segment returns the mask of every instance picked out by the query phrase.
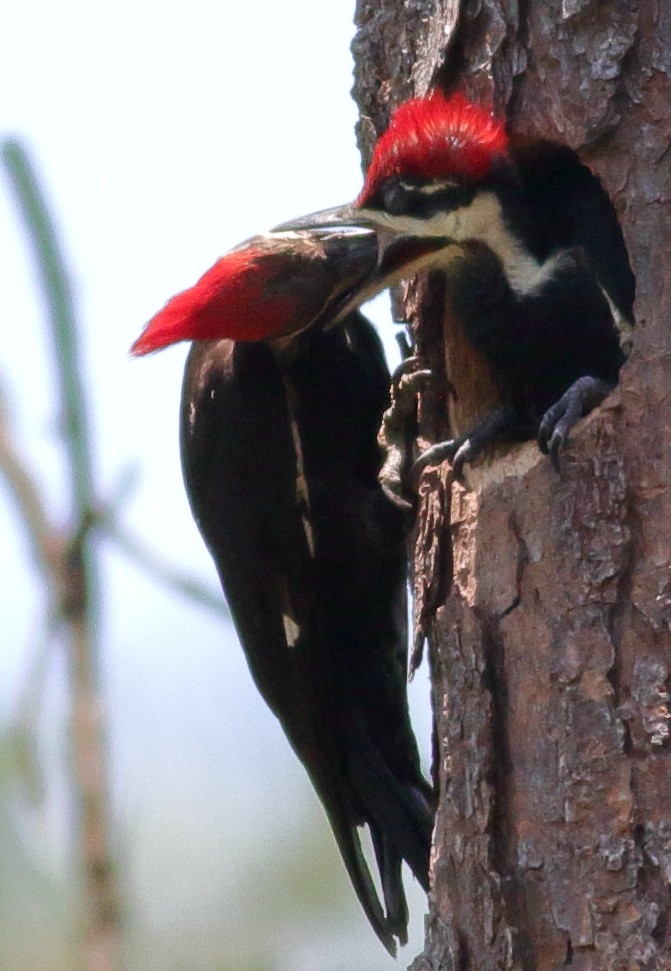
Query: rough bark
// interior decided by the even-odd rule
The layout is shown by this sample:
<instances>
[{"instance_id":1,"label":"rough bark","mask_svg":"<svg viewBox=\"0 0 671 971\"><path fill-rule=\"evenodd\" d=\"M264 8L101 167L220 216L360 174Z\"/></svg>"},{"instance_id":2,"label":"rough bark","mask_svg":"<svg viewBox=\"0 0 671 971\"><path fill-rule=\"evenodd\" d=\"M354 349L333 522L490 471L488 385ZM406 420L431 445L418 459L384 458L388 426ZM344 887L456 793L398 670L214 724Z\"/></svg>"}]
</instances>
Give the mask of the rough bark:
<instances>
[{"instance_id":1,"label":"rough bark","mask_svg":"<svg viewBox=\"0 0 671 971\"><path fill-rule=\"evenodd\" d=\"M474 0L460 4L454 0L358 0L355 95L362 111L359 132L364 161L395 104L436 84L455 86L507 113L512 130L563 141L575 148L601 178L619 214L637 281L635 345L616 392L577 429L558 476L532 442L517 447L470 472L465 486L453 483L445 468L423 477L415 565L421 612L430 624L440 790L426 950L413 964L414 971L512 969L671 969L671 773L669 735L671 500L671 288L668 283L671 242L671 3L615 0ZM439 367L443 357L430 285L409 300L420 348ZM444 422L441 396L427 396L422 403L427 438Z\"/></svg>"}]
</instances>

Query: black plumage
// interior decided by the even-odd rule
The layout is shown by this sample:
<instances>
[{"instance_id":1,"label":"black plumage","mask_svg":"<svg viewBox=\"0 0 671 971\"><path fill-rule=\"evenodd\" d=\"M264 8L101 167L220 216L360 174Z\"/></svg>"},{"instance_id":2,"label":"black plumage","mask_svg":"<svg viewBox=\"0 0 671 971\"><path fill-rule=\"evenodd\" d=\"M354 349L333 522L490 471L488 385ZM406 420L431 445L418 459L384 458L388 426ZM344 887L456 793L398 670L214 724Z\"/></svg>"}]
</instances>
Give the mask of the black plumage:
<instances>
[{"instance_id":1,"label":"black plumage","mask_svg":"<svg viewBox=\"0 0 671 971\"><path fill-rule=\"evenodd\" d=\"M333 331L308 330L282 351L267 344L241 344L226 340L194 343L187 362L182 399L181 442L184 477L194 517L214 558L254 680L307 770L329 818L346 867L367 916L386 948L394 952L394 937L406 941L407 911L401 878L401 862L404 858L426 890L432 822L430 789L422 777L407 708L406 560L402 516L385 496L376 478L381 463L375 437L388 396L389 377L379 341L370 324L356 312ZM361 849L357 825L369 825L380 873L384 910L379 900Z\"/></svg>"},{"instance_id":2,"label":"black plumage","mask_svg":"<svg viewBox=\"0 0 671 971\"><path fill-rule=\"evenodd\" d=\"M631 345L635 283L615 210L601 183L571 148L552 142L508 139L502 123L458 95L448 98L435 90L431 95L402 104L377 144L364 187L355 204L311 214L283 224L282 231L348 226L372 228L377 231L381 249L376 272L366 282L366 293L424 269L441 274L445 303L445 352L448 382L454 392L448 414L454 438L426 451L419 465L451 458L455 473L493 442L538 437L541 448L550 452L556 465L559 450L573 425L612 390Z\"/></svg>"},{"instance_id":3,"label":"black plumage","mask_svg":"<svg viewBox=\"0 0 671 971\"><path fill-rule=\"evenodd\" d=\"M454 238L445 236L445 253L451 252L443 267L448 305L460 334L454 340L468 342L486 361L489 373L481 380L493 383L498 406L467 428L457 428L453 440L438 445L421 456L421 464L450 457L457 472L492 442L538 437L540 445L555 459L574 422L600 401L615 385L631 343L635 283L616 213L599 180L570 148L548 141L512 142L506 155L496 160L486 178L477 184L450 185L450 204L462 213L456 250ZM414 187L405 182L405 216L429 219L442 215L445 191L426 191L432 181L416 179ZM468 229L473 205L487 198L500 226L476 216L472 235ZM448 375L459 395L460 374L456 370Z\"/></svg>"}]
</instances>

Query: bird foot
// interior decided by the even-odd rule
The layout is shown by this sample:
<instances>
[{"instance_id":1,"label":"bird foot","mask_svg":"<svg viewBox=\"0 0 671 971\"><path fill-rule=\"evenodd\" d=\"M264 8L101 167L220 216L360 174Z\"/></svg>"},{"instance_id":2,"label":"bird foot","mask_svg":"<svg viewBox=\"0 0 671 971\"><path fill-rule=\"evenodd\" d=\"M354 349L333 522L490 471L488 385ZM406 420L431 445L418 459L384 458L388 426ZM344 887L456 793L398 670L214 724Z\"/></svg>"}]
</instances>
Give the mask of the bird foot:
<instances>
[{"instance_id":1,"label":"bird foot","mask_svg":"<svg viewBox=\"0 0 671 971\"><path fill-rule=\"evenodd\" d=\"M451 460L453 476L460 479L465 464L470 463L478 457L490 446L504 438L508 439L515 436L512 434L519 424L518 417L512 408L503 407L495 410L482 418L470 432L450 440L437 443L425 451L415 462L411 470L411 479L416 482L424 469L430 465L436 466L445 460Z\"/></svg>"},{"instance_id":2,"label":"bird foot","mask_svg":"<svg viewBox=\"0 0 671 971\"><path fill-rule=\"evenodd\" d=\"M546 411L539 426L538 441L541 451L550 455L554 468L560 472L559 452L568 442L569 433L578 420L596 407L613 389L615 385L590 376L583 376L575 381L553 406Z\"/></svg>"},{"instance_id":3,"label":"bird foot","mask_svg":"<svg viewBox=\"0 0 671 971\"><path fill-rule=\"evenodd\" d=\"M396 506L407 512L414 510L415 493L409 485L408 474L411 461L411 448L417 432L417 395L425 389L434 376L430 370L421 368L417 356L412 356L405 359L394 372L392 378L390 407L384 412L382 423L378 436L378 441L385 455L385 460L378 477L385 493Z\"/></svg>"}]
</instances>

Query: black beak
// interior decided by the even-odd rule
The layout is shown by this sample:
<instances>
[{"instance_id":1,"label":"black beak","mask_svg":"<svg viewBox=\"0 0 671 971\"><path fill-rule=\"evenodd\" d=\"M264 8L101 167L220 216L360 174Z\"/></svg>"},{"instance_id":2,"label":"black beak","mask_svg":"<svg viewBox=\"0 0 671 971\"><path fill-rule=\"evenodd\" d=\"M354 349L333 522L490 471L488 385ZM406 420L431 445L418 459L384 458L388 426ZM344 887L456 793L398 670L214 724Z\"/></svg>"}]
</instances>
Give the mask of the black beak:
<instances>
[{"instance_id":1,"label":"black beak","mask_svg":"<svg viewBox=\"0 0 671 971\"><path fill-rule=\"evenodd\" d=\"M455 248L451 240L439 237L401 237L391 240L386 246L380 247L377 264L371 273L348 294L346 294L339 308L326 326L328 328L340 322L352 311L383 290L413 276L418 272L440 264L445 258L446 252L451 248Z\"/></svg>"},{"instance_id":2,"label":"black beak","mask_svg":"<svg viewBox=\"0 0 671 971\"><path fill-rule=\"evenodd\" d=\"M312 213L293 219L274 227L273 232L278 232L323 229L334 227L347 228L375 228L376 224L370 212L356 207L352 202L345 205Z\"/></svg>"},{"instance_id":3,"label":"black beak","mask_svg":"<svg viewBox=\"0 0 671 971\"><path fill-rule=\"evenodd\" d=\"M272 232L289 232L305 230L318 231L341 230L343 238L347 238L346 230L372 230L376 232L378 251L376 267L350 291L344 293L338 310L334 313L331 306L330 320L324 325L328 328L337 324L349 313L382 290L414 275L419 271L440 263L447 250L455 245L449 238L433 236L424 237L394 232L384 215L374 210L358 208L353 202L345 205L308 214L286 222L274 228Z\"/></svg>"}]
</instances>

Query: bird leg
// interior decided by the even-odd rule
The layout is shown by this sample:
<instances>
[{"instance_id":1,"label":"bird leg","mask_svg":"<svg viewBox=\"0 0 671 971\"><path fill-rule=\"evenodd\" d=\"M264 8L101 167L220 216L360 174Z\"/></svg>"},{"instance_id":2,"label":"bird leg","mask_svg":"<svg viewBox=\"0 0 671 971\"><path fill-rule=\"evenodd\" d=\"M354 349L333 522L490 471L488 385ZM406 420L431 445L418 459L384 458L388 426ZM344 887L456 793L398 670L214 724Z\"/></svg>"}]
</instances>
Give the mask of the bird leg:
<instances>
[{"instance_id":1,"label":"bird leg","mask_svg":"<svg viewBox=\"0 0 671 971\"><path fill-rule=\"evenodd\" d=\"M414 509L416 497L415 491L410 487L408 474L411 466L412 444L417 434L417 396L427 385L434 375L429 369L420 369L417 356L410 356L398 366L392 377L390 406L384 413L381 427L378 436L378 442L385 456L384 463L378 477L384 492L393 503L408 513Z\"/></svg>"},{"instance_id":2,"label":"bird leg","mask_svg":"<svg viewBox=\"0 0 671 971\"><path fill-rule=\"evenodd\" d=\"M576 422L603 401L606 396L613 390L614 384L586 375L576 380L560 398L557 402L546 411L539 426L538 437L539 446L543 452L550 455L554 468L559 472L559 451L567 443L569 433Z\"/></svg>"},{"instance_id":3,"label":"bird leg","mask_svg":"<svg viewBox=\"0 0 671 971\"><path fill-rule=\"evenodd\" d=\"M412 466L411 474L414 482L428 465L437 465L447 459L451 460L453 473L456 478L461 476L465 463L471 462L480 455L484 450L502 439L514 439L519 436L515 434L520 428L520 417L511 407L501 407L484 416L469 432L453 439L437 443L422 453Z\"/></svg>"}]
</instances>

